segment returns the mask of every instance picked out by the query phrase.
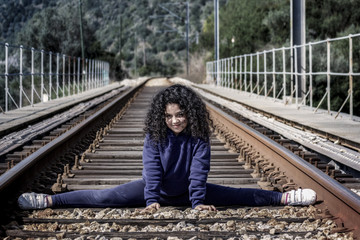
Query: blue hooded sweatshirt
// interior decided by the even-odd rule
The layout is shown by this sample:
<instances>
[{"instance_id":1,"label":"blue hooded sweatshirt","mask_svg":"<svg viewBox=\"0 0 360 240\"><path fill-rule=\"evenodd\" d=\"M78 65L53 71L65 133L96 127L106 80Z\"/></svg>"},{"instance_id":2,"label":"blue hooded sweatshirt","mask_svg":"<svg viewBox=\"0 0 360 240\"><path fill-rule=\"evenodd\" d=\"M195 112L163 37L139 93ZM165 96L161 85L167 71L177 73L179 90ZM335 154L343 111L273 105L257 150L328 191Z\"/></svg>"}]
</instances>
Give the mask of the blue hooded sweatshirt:
<instances>
[{"instance_id":1,"label":"blue hooded sweatshirt","mask_svg":"<svg viewBox=\"0 0 360 240\"><path fill-rule=\"evenodd\" d=\"M147 205L158 202L160 195L173 197L181 195L187 192L189 193L189 198L194 209L198 205L203 204L206 192L206 184L208 173L210 169L210 143L181 133L176 136L172 131L168 129L167 138L164 144L153 144L147 134L145 138L143 152L143 177L146 185L144 191L144 195Z\"/></svg>"}]
</instances>

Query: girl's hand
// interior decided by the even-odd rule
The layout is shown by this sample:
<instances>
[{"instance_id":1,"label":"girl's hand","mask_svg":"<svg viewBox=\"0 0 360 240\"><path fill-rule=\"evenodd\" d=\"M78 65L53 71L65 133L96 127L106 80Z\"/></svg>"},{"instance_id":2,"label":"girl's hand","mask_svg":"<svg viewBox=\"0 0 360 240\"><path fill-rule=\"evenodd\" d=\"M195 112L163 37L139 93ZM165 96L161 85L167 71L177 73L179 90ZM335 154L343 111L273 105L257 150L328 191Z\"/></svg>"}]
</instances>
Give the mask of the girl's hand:
<instances>
[{"instance_id":1,"label":"girl's hand","mask_svg":"<svg viewBox=\"0 0 360 240\"><path fill-rule=\"evenodd\" d=\"M200 211L204 210L213 211L217 211L217 209L212 205L204 205L200 204L202 205L197 205L195 208L195 210L200 210Z\"/></svg>"},{"instance_id":2,"label":"girl's hand","mask_svg":"<svg viewBox=\"0 0 360 240\"><path fill-rule=\"evenodd\" d=\"M144 213L151 213L155 212L160 208L160 204L158 203L154 203L148 206L140 212Z\"/></svg>"}]
</instances>

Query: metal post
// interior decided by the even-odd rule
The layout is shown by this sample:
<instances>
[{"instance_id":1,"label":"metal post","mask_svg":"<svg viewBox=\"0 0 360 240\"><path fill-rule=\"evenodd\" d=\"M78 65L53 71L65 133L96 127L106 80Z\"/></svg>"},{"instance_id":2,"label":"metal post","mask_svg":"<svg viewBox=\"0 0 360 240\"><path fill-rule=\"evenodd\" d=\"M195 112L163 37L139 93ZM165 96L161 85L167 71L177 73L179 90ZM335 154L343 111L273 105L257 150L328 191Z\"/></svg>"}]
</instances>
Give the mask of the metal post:
<instances>
[{"instance_id":1,"label":"metal post","mask_svg":"<svg viewBox=\"0 0 360 240\"><path fill-rule=\"evenodd\" d=\"M86 82L85 87L86 85L86 91L90 89L90 66L89 61L87 58L85 61L86 74L85 78Z\"/></svg>"},{"instance_id":2,"label":"metal post","mask_svg":"<svg viewBox=\"0 0 360 240\"><path fill-rule=\"evenodd\" d=\"M229 87L230 85L230 58L227 58L225 61L226 77L226 85L224 86Z\"/></svg>"},{"instance_id":3,"label":"metal post","mask_svg":"<svg viewBox=\"0 0 360 240\"><path fill-rule=\"evenodd\" d=\"M226 69L227 65L227 59L224 59L223 62L223 66L222 71L223 75L222 78L223 86L226 87L227 81L227 67Z\"/></svg>"},{"instance_id":4,"label":"metal post","mask_svg":"<svg viewBox=\"0 0 360 240\"><path fill-rule=\"evenodd\" d=\"M9 92L8 83L8 48L9 44L7 43L5 43L5 112L8 112L8 96Z\"/></svg>"},{"instance_id":5,"label":"metal post","mask_svg":"<svg viewBox=\"0 0 360 240\"><path fill-rule=\"evenodd\" d=\"M97 87L100 87L101 85L101 78L100 73L101 65L100 61L96 60L96 65L97 65L96 69L97 79Z\"/></svg>"},{"instance_id":6,"label":"metal post","mask_svg":"<svg viewBox=\"0 0 360 240\"><path fill-rule=\"evenodd\" d=\"M103 62L101 61L100 60L98 64L99 64L98 74L99 76L99 87L104 86L103 81L103 76L102 72L103 74L102 68L103 70Z\"/></svg>"},{"instance_id":7,"label":"metal post","mask_svg":"<svg viewBox=\"0 0 360 240\"><path fill-rule=\"evenodd\" d=\"M241 92L242 88L242 58L240 55L240 62L239 63L240 67L239 72L240 72L239 81L240 88L239 89Z\"/></svg>"},{"instance_id":8,"label":"metal post","mask_svg":"<svg viewBox=\"0 0 360 240\"><path fill-rule=\"evenodd\" d=\"M224 59L219 60L221 61L221 77L220 82L221 80L221 86L225 86L224 85L226 79L225 76L226 78L225 73L225 64L226 60Z\"/></svg>"},{"instance_id":9,"label":"metal post","mask_svg":"<svg viewBox=\"0 0 360 240\"><path fill-rule=\"evenodd\" d=\"M87 70L88 76L87 75L88 79L88 89L86 90L90 90L91 88L91 61L92 60L88 59L88 72Z\"/></svg>"},{"instance_id":10,"label":"metal post","mask_svg":"<svg viewBox=\"0 0 360 240\"><path fill-rule=\"evenodd\" d=\"M294 65L295 71L294 69L295 81L295 87L294 92L295 90L295 96L296 108L298 108L298 100L299 92L298 94L299 89L298 84L298 59L297 55L298 55L297 47L295 44L294 49Z\"/></svg>"},{"instance_id":11,"label":"metal post","mask_svg":"<svg viewBox=\"0 0 360 240\"><path fill-rule=\"evenodd\" d=\"M95 80L95 61L93 58L92 63L92 86L93 84L92 88L95 88L96 87L95 83L96 85Z\"/></svg>"},{"instance_id":12,"label":"metal post","mask_svg":"<svg viewBox=\"0 0 360 240\"><path fill-rule=\"evenodd\" d=\"M189 3L187 0L186 5L186 13L187 17L186 24L186 38L187 54L187 77L189 74Z\"/></svg>"},{"instance_id":13,"label":"metal post","mask_svg":"<svg viewBox=\"0 0 360 240\"><path fill-rule=\"evenodd\" d=\"M104 63L102 60L100 63L99 75L100 77L100 86L105 86L104 77Z\"/></svg>"},{"instance_id":14,"label":"metal post","mask_svg":"<svg viewBox=\"0 0 360 240\"><path fill-rule=\"evenodd\" d=\"M219 51L219 4L218 0L214 0L214 8L215 12L214 17L214 25L215 29L214 30L215 54L216 68L215 70L217 74L216 75L216 85L219 85L220 76L219 71L220 65L219 58L220 60Z\"/></svg>"},{"instance_id":15,"label":"metal post","mask_svg":"<svg viewBox=\"0 0 360 240\"><path fill-rule=\"evenodd\" d=\"M238 61L236 56L234 60L235 62L235 88L238 89L238 62L237 64Z\"/></svg>"},{"instance_id":16,"label":"metal post","mask_svg":"<svg viewBox=\"0 0 360 240\"><path fill-rule=\"evenodd\" d=\"M300 47L293 49L298 52L296 53L297 57L296 62L297 66L296 67L298 71L297 73L301 73L301 75L296 75L297 79L299 77L297 87L299 88L296 93L297 93L296 97L298 98L303 97L303 91L305 94L306 90L305 66L306 62L305 49L304 43L305 45L305 0L291 0L293 9L293 15L292 13L293 21L293 26L292 24L293 30L292 32L293 36L293 44L294 44Z\"/></svg>"},{"instance_id":17,"label":"metal post","mask_svg":"<svg viewBox=\"0 0 360 240\"><path fill-rule=\"evenodd\" d=\"M221 62L217 63L219 64L219 68L217 69L219 77L217 80L217 81L220 85L220 87L222 83L220 78L222 78L222 71L221 73L222 69L222 63L223 59L219 60Z\"/></svg>"},{"instance_id":18,"label":"metal post","mask_svg":"<svg viewBox=\"0 0 360 240\"><path fill-rule=\"evenodd\" d=\"M226 85L226 60L225 58L222 62L221 73L222 73L221 80L222 85L221 83L221 85L225 87Z\"/></svg>"},{"instance_id":19,"label":"metal post","mask_svg":"<svg viewBox=\"0 0 360 240\"><path fill-rule=\"evenodd\" d=\"M350 97L349 101L350 105L350 117L353 121L353 44L351 34L349 37L349 91Z\"/></svg>"},{"instance_id":20,"label":"metal post","mask_svg":"<svg viewBox=\"0 0 360 240\"><path fill-rule=\"evenodd\" d=\"M100 86L104 86L103 75L103 62L101 61L99 61L99 78Z\"/></svg>"},{"instance_id":21,"label":"metal post","mask_svg":"<svg viewBox=\"0 0 360 240\"><path fill-rule=\"evenodd\" d=\"M81 83L82 81L81 88L82 90L80 91L84 92L86 88L86 78L85 80L86 74L85 76L86 72L86 67L85 63L86 65L85 59L82 58L81 61L82 68L81 71L82 69L81 74Z\"/></svg>"},{"instance_id":22,"label":"metal post","mask_svg":"<svg viewBox=\"0 0 360 240\"><path fill-rule=\"evenodd\" d=\"M86 91L89 90L90 90L90 69L91 71L90 64L90 59L86 59L85 62L85 70L86 68L85 73L86 71L85 76L85 81Z\"/></svg>"},{"instance_id":23,"label":"metal post","mask_svg":"<svg viewBox=\"0 0 360 240\"><path fill-rule=\"evenodd\" d=\"M253 91L253 58L252 60L253 56L254 55L250 54L250 91L252 95Z\"/></svg>"},{"instance_id":24,"label":"metal post","mask_svg":"<svg viewBox=\"0 0 360 240\"><path fill-rule=\"evenodd\" d=\"M266 64L267 66L266 59L266 51L264 51L264 96L267 96L267 68Z\"/></svg>"},{"instance_id":25,"label":"metal post","mask_svg":"<svg viewBox=\"0 0 360 240\"><path fill-rule=\"evenodd\" d=\"M77 87L76 80L77 82L76 75L76 59L75 57L71 58L73 59L73 94L76 94L76 85Z\"/></svg>"},{"instance_id":26,"label":"metal post","mask_svg":"<svg viewBox=\"0 0 360 240\"><path fill-rule=\"evenodd\" d=\"M44 55L44 50L41 50L41 96L40 94L41 98L41 102L45 101L44 100L44 73L43 64L44 58L43 53Z\"/></svg>"},{"instance_id":27,"label":"metal post","mask_svg":"<svg viewBox=\"0 0 360 240\"><path fill-rule=\"evenodd\" d=\"M95 66L94 70L95 76L95 87L96 89L99 85L98 70L98 61L96 60L94 60L94 64Z\"/></svg>"},{"instance_id":28,"label":"metal post","mask_svg":"<svg viewBox=\"0 0 360 240\"><path fill-rule=\"evenodd\" d=\"M108 84L106 80L106 63L104 62L102 62L102 77L103 85L101 86L104 86Z\"/></svg>"},{"instance_id":29,"label":"metal post","mask_svg":"<svg viewBox=\"0 0 360 240\"><path fill-rule=\"evenodd\" d=\"M259 85L260 81L260 68L259 64L260 66L259 57L259 52L256 53L257 61L257 86ZM259 92L259 88L257 88L257 92L258 96L260 94Z\"/></svg>"},{"instance_id":30,"label":"metal post","mask_svg":"<svg viewBox=\"0 0 360 240\"><path fill-rule=\"evenodd\" d=\"M101 61L98 62L99 67L98 70L99 82L99 86L104 86L103 77L103 62Z\"/></svg>"},{"instance_id":31,"label":"metal post","mask_svg":"<svg viewBox=\"0 0 360 240\"><path fill-rule=\"evenodd\" d=\"M300 93L302 97L306 98L305 93L307 92L306 81L306 45L305 47L306 41L306 23L305 25L306 19L306 13L305 0L302 0L301 3L301 30L300 28L301 34L301 46L302 44L301 51L301 60L300 64L301 68L300 70L301 76L301 86L302 92Z\"/></svg>"},{"instance_id":32,"label":"metal post","mask_svg":"<svg viewBox=\"0 0 360 240\"><path fill-rule=\"evenodd\" d=\"M223 72L224 64L224 59L220 59L219 62L220 60L220 66L219 70L220 72L220 76L219 80L220 82L220 86L224 85L223 84L223 76L224 78L223 74L224 76Z\"/></svg>"},{"instance_id":33,"label":"metal post","mask_svg":"<svg viewBox=\"0 0 360 240\"><path fill-rule=\"evenodd\" d=\"M71 94L71 58L69 55L68 60L68 96L72 95Z\"/></svg>"},{"instance_id":34,"label":"metal post","mask_svg":"<svg viewBox=\"0 0 360 240\"><path fill-rule=\"evenodd\" d=\"M286 62L285 53L285 49L283 46L282 50L283 66L283 101L286 106Z\"/></svg>"},{"instance_id":35,"label":"metal post","mask_svg":"<svg viewBox=\"0 0 360 240\"><path fill-rule=\"evenodd\" d=\"M80 59L82 58L78 57L78 65L77 70L78 68L77 79L77 92L80 93L80 67L81 65L80 64L81 60Z\"/></svg>"},{"instance_id":36,"label":"metal post","mask_svg":"<svg viewBox=\"0 0 360 240\"><path fill-rule=\"evenodd\" d=\"M31 106L35 105L34 104L34 92L35 88L34 83L34 48L31 48Z\"/></svg>"},{"instance_id":37,"label":"metal post","mask_svg":"<svg viewBox=\"0 0 360 240\"><path fill-rule=\"evenodd\" d=\"M216 73L217 75L216 69L216 65L217 63L214 59L213 64L213 80L215 85L216 83Z\"/></svg>"},{"instance_id":38,"label":"metal post","mask_svg":"<svg viewBox=\"0 0 360 240\"><path fill-rule=\"evenodd\" d=\"M312 66L312 45L310 41L309 46L309 85L310 97L309 101L310 99L310 107L312 110L313 106L313 83Z\"/></svg>"},{"instance_id":39,"label":"metal post","mask_svg":"<svg viewBox=\"0 0 360 240\"><path fill-rule=\"evenodd\" d=\"M292 103L293 93L293 77L294 59L294 42L293 38L294 32L293 27L294 29L293 19L294 21L293 10L293 0L290 0L290 48L291 46L290 55L290 73L291 71L290 78L290 98Z\"/></svg>"},{"instance_id":40,"label":"metal post","mask_svg":"<svg viewBox=\"0 0 360 240\"><path fill-rule=\"evenodd\" d=\"M231 89L231 57L229 57L228 60L228 85L227 83L229 89L230 87Z\"/></svg>"},{"instance_id":41,"label":"metal post","mask_svg":"<svg viewBox=\"0 0 360 240\"><path fill-rule=\"evenodd\" d=\"M57 53L56 62L56 98L59 98L59 53Z\"/></svg>"},{"instance_id":42,"label":"metal post","mask_svg":"<svg viewBox=\"0 0 360 240\"><path fill-rule=\"evenodd\" d=\"M134 74L136 78L137 76L137 33L135 30L134 37L134 66L135 70Z\"/></svg>"},{"instance_id":43,"label":"metal post","mask_svg":"<svg viewBox=\"0 0 360 240\"><path fill-rule=\"evenodd\" d=\"M53 99L52 98L52 53L50 50L49 55L49 94L48 92L49 96L49 100Z\"/></svg>"},{"instance_id":44,"label":"metal post","mask_svg":"<svg viewBox=\"0 0 360 240\"><path fill-rule=\"evenodd\" d=\"M97 86L97 66L96 62L97 64L96 60L93 60L93 82L94 80L93 85L95 89Z\"/></svg>"},{"instance_id":45,"label":"metal post","mask_svg":"<svg viewBox=\"0 0 360 240\"><path fill-rule=\"evenodd\" d=\"M214 2L214 74L215 72L214 76L215 84L217 84L217 79L216 74L218 70L217 65L217 17L216 19L217 13L217 7L216 9L217 4L217 0L212 1Z\"/></svg>"},{"instance_id":46,"label":"metal post","mask_svg":"<svg viewBox=\"0 0 360 240\"><path fill-rule=\"evenodd\" d=\"M213 76L212 74L213 80L213 81L216 85L216 61L213 61L212 66Z\"/></svg>"},{"instance_id":47,"label":"metal post","mask_svg":"<svg viewBox=\"0 0 360 240\"><path fill-rule=\"evenodd\" d=\"M99 85L98 70L98 61L96 60L94 60L94 64L95 66L94 70L95 76L95 87L96 89Z\"/></svg>"},{"instance_id":48,"label":"metal post","mask_svg":"<svg viewBox=\"0 0 360 240\"><path fill-rule=\"evenodd\" d=\"M20 92L19 97L19 107L22 108L22 103L23 99L22 101L23 89L23 45L21 45L20 48L20 73L19 71L20 75L19 78L20 82L19 87Z\"/></svg>"},{"instance_id":49,"label":"metal post","mask_svg":"<svg viewBox=\"0 0 360 240\"><path fill-rule=\"evenodd\" d=\"M245 91L247 91L247 55L245 55L244 58L245 59L244 64L244 81Z\"/></svg>"},{"instance_id":50,"label":"metal post","mask_svg":"<svg viewBox=\"0 0 360 240\"><path fill-rule=\"evenodd\" d=\"M63 81L62 88L63 98L65 95L65 67L66 63L65 60L65 56L63 53L63 75L62 77Z\"/></svg>"},{"instance_id":51,"label":"metal post","mask_svg":"<svg viewBox=\"0 0 360 240\"><path fill-rule=\"evenodd\" d=\"M107 85L106 78L106 64L103 60L102 62L102 69L101 71L102 75L101 73L102 79L102 86L103 86Z\"/></svg>"},{"instance_id":52,"label":"metal post","mask_svg":"<svg viewBox=\"0 0 360 240\"><path fill-rule=\"evenodd\" d=\"M218 81L220 86L222 86L222 79L223 75L222 77L222 71L223 59L221 59L219 63L218 74L219 72L219 79L216 81Z\"/></svg>"},{"instance_id":53,"label":"metal post","mask_svg":"<svg viewBox=\"0 0 360 240\"><path fill-rule=\"evenodd\" d=\"M276 71L275 62L276 64L275 60L276 62L275 57L275 49L273 49L272 51L273 55L272 53L273 59L273 81L272 85L273 91L273 97L275 100L276 96L276 82L275 84L276 78L275 73Z\"/></svg>"},{"instance_id":54,"label":"metal post","mask_svg":"<svg viewBox=\"0 0 360 240\"><path fill-rule=\"evenodd\" d=\"M328 39L327 44L327 107L329 115L330 113L331 107L330 104L331 106L330 100L331 102L330 93L330 83L331 79L330 72L330 42Z\"/></svg>"},{"instance_id":55,"label":"metal post","mask_svg":"<svg viewBox=\"0 0 360 240\"><path fill-rule=\"evenodd\" d=\"M91 78L90 82L91 84L91 89L95 88L94 87L94 61L92 58L90 61L91 70L90 72Z\"/></svg>"},{"instance_id":56,"label":"metal post","mask_svg":"<svg viewBox=\"0 0 360 240\"><path fill-rule=\"evenodd\" d=\"M234 74L233 63L234 65L233 61L233 57L230 58L231 72L231 88L234 88Z\"/></svg>"}]
</instances>

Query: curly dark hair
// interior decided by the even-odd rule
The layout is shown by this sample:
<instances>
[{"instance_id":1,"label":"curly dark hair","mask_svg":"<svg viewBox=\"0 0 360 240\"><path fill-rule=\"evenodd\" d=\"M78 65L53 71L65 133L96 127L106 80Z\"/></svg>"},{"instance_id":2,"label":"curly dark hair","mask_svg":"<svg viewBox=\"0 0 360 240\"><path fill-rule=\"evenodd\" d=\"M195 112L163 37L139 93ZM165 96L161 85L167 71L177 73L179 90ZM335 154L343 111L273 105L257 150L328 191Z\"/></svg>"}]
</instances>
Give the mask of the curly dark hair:
<instances>
[{"instance_id":1,"label":"curly dark hair","mask_svg":"<svg viewBox=\"0 0 360 240\"><path fill-rule=\"evenodd\" d=\"M186 134L188 134L195 138L199 138L203 140L208 141L211 134L210 125L212 122L209 116L209 114L204 103L198 95L190 88L179 84L175 84L162 90L156 94L152 101L151 105L146 117L144 132L150 135L150 139L155 143L161 143L167 138L167 126L165 120L166 104L178 104L180 109L185 113L188 122L187 127L182 131Z\"/></svg>"}]
</instances>

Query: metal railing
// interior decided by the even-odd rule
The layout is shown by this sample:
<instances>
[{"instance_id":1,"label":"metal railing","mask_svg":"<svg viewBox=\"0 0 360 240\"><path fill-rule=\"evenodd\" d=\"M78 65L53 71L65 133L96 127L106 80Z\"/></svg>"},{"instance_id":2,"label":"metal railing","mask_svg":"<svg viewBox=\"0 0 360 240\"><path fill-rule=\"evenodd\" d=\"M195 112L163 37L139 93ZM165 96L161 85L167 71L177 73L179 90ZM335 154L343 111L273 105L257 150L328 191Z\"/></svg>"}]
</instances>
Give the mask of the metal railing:
<instances>
[{"instance_id":1,"label":"metal railing","mask_svg":"<svg viewBox=\"0 0 360 240\"><path fill-rule=\"evenodd\" d=\"M310 106L315 113L322 106L326 104L325 110L330 114L334 114L336 119L340 113L348 113L351 119L354 119L354 99L360 100L359 86L360 82L358 78L360 75L360 58L359 54L360 46L360 34L354 34L343 37L314 42L310 42L303 45L289 47L285 47L232 57L221 59L218 61L207 62L207 81L214 81L216 85L236 89L277 101L283 101L284 104L295 104L298 109L302 106ZM303 59L299 65L298 55L303 51ZM355 77L357 80L356 91L354 94L355 86ZM347 112L343 112L346 107ZM359 114L359 109L357 109L357 114Z\"/></svg>"},{"instance_id":2,"label":"metal railing","mask_svg":"<svg viewBox=\"0 0 360 240\"><path fill-rule=\"evenodd\" d=\"M67 96L74 95L109 84L109 63L102 61L91 59L84 59L68 56L64 54L48 52L20 46L11 45L7 43L0 43L0 88L5 90L0 92L0 110L5 113L11 110L18 109L27 106L33 106L37 103L49 101Z\"/></svg>"}]
</instances>

